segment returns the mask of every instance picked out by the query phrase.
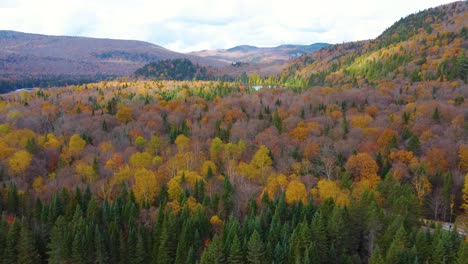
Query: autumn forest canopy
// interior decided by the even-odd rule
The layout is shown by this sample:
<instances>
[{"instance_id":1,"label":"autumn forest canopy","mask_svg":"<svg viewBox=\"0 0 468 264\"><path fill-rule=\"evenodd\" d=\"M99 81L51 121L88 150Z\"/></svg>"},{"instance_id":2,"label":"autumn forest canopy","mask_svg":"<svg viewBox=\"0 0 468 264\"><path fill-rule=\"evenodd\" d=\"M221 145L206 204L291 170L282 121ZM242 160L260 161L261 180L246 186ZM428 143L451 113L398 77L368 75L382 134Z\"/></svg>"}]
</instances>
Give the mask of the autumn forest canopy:
<instances>
[{"instance_id":1,"label":"autumn forest canopy","mask_svg":"<svg viewBox=\"0 0 468 264\"><path fill-rule=\"evenodd\" d=\"M280 75L243 74L220 80L218 72L185 59L165 60L148 64L128 78L5 94L0 97L0 263L175 263L179 264L212 263L450 263L465 264L468 258L468 63L467 2L457 2L412 15L399 21L374 40L333 45L292 60Z\"/></svg>"}]
</instances>

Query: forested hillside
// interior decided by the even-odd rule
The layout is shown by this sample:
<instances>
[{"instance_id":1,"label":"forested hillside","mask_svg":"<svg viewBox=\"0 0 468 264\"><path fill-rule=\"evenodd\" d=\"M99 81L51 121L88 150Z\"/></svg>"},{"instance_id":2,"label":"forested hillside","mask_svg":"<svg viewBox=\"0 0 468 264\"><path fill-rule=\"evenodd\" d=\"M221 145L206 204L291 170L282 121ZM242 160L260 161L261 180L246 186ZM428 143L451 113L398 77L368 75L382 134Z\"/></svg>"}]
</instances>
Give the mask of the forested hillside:
<instances>
[{"instance_id":1,"label":"forested hillside","mask_svg":"<svg viewBox=\"0 0 468 264\"><path fill-rule=\"evenodd\" d=\"M287 89L266 89L256 92L237 83L197 82L109 82L4 95L0 101L1 193L2 222L0 236L0 257L12 263L21 258L47 259L54 263L110 263L196 263L298 263L335 262L408 263L417 261L435 263L464 263L468 250L456 232L447 232L434 225L423 227L421 219L452 221L458 218L458 231L466 230L468 142L467 88L459 83L433 81L434 89L429 90L417 83L406 87L391 85L360 89L318 88L298 93Z\"/></svg>"},{"instance_id":2,"label":"forested hillside","mask_svg":"<svg viewBox=\"0 0 468 264\"><path fill-rule=\"evenodd\" d=\"M465 0L433 8L411 15L398 21L374 40L353 42L330 46L309 55L305 55L292 62L283 72L281 78L284 82L297 83L307 87L314 86L342 86L359 87L377 84L388 81L395 82L402 85L412 82L440 80L439 81L463 80L466 85L468 78L468 56L467 52L468 42L468 4Z\"/></svg>"}]
</instances>

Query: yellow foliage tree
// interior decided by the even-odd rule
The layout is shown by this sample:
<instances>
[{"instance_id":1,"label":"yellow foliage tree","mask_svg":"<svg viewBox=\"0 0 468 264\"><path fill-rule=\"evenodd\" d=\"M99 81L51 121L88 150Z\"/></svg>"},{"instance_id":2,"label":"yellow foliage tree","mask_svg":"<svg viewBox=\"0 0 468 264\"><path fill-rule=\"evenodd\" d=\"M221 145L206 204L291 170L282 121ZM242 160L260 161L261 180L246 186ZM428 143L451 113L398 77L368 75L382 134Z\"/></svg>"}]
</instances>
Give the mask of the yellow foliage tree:
<instances>
[{"instance_id":1,"label":"yellow foliage tree","mask_svg":"<svg viewBox=\"0 0 468 264\"><path fill-rule=\"evenodd\" d=\"M4 159L8 157L12 154L13 154L15 150L14 149L9 147L7 143L0 139L0 159Z\"/></svg>"},{"instance_id":2,"label":"yellow foliage tree","mask_svg":"<svg viewBox=\"0 0 468 264\"><path fill-rule=\"evenodd\" d=\"M146 152L137 152L133 154L132 154L130 158L130 163L133 167L140 168L146 168L152 165L153 161L153 157L150 153Z\"/></svg>"},{"instance_id":3,"label":"yellow foliage tree","mask_svg":"<svg viewBox=\"0 0 468 264\"><path fill-rule=\"evenodd\" d=\"M374 159L370 155L366 153L358 153L358 154L350 156L345 166L347 170L353 178L361 180L362 179L370 178L376 176L378 170L378 166Z\"/></svg>"},{"instance_id":4,"label":"yellow foliage tree","mask_svg":"<svg viewBox=\"0 0 468 264\"><path fill-rule=\"evenodd\" d=\"M216 161L220 160L219 159L219 156L223 148L223 143L220 138L216 137L212 140L212 141L210 145L210 156L211 160Z\"/></svg>"},{"instance_id":5,"label":"yellow foliage tree","mask_svg":"<svg viewBox=\"0 0 468 264\"><path fill-rule=\"evenodd\" d=\"M390 154L390 159L393 161L398 161L408 165L413 161L414 157L413 152L411 151L403 150L400 150L396 151L392 151Z\"/></svg>"},{"instance_id":6,"label":"yellow foliage tree","mask_svg":"<svg viewBox=\"0 0 468 264\"><path fill-rule=\"evenodd\" d=\"M87 163L83 161L81 161L76 164L75 169L76 174L81 177L81 178L87 182L94 182L96 179L96 173L92 166Z\"/></svg>"},{"instance_id":7,"label":"yellow foliage tree","mask_svg":"<svg viewBox=\"0 0 468 264\"><path fill-rule=\"evenodd\" d=\"M31 162L32 158L32 155L28 152L24 150L22 150L15 152L8 160L8 164L9 168L12 173L21 173L25 171L29 166Z\"/></svg>"},{"instance_id":8,"label":"yellow foliage tree","mask_svg":"<svg viewBox=\"0 0 468 264\"><path fill-rule=\"evenodd\" d=\"M175 145L176 143L177 148L180 153L188 151L190 148L190 139L184 135L182 134L178 136L177 137L175 140Z\"/></svg>"},{"instance_id":9,"label":"yellow foliage tree","mask_svg":"<svg viewBox=\"0 0 468 264\"><path fill-rule=\"evenodd\" d=\"M36 193L41 193L45 190L44 179L43 177L39 176L33 180L32 186L33 188Z\"/></svg>"},{"instance_id":10,"label":"yellow foliage tree","mask_svg":"<svg viewBox=\"0 0 468 264\"><path fill-rule=\"evenodd\" d=\"M132 176L132 171L128 165L127 165L120 167L118 171L115 172L110 182L110 186L119 185L123 182L130 179Z\"/></svg>"},{"instance_id":11,"label":"yellow foliage tree","mask_svg":"<svg viewBox=\"0 0 468 264\"><path fill-rule=\"evenodd\" d=\"M80 135L76 134L75 134L71 136L69 143L69 150L72 155L79 155L85 147L86 145L86 141L81 138Z\"/></svg>"},{"instance_id":12,"label":"yellow foliage tree","mask_svg":"<svg viewBox=\"0 0 468 264\"><path fill-rule=\"evenodd\" d=\"M153 135L150 140L146 145L146 152L148 152L153 155L156 154L156 153L160 147L161 147L162 143L161 139L156 135Z\"/></svg>"},{"instance_id":13,"label":"yellow foliage tree","mask_svg":"<svg viewBox=\"0 0 468 264\"><path fill-rule=\"evenodd\" d=\"M60 142L56 137L54 134L50 133L44 137L44 141L43 144L44 148L50 148L57 149L59 148L61 143Z\"/></svg>"},{"instance_id":14,"label":"yellow foliage tree","mask_svg":"<svg viewBox=\"0 0 468 264\"><path fill-rule=\"evenodd\" d=\"M99 145L99 149L101 153L110 153L114 151L114 147L112 143L109 141L105 141L103 142Z\"/></svg>"},{"instance_id":15,"label":"yellow foliage tree","mask_svg":"<svg viewBox=\"0 0 468 264\"><path fill-rule=\"evenodd\" d=\"M134 178L135 182L133 186L133 191L135 195L137 202L142 203L152 204L154 201L159 190L159 186L154 172L150 170L144 168L140 168L135 171Z\"/></svg>"},{"instance_id":16,"label":"yellow foliage tree","mask_svg":"<svg viewBox=\"0 0 468 264\"><path fill-rule=\"evenodd\" d=\"M263 145L260 146L260 147L254 155L250 163L253 166L258 169L263 169L272 165L272 161L269 155L269 151L267 147Z\"/></svg>"},{"instance_id":17,"label":"yellow foliage tree","mask_svg":"<svg viewBox=\"0 0 468 264\"><path fill-rule=\"evenodd\" d=\"M132 120L133 120L133 109L130 107L122 104L118 106L118 112L117 110L116 116L117 120L121 123L126 123Z\"/></svg>"},{"instance_id":18,"label":"yellow foliage tree","mask_svg":"<svg viewBox=\"0 0 468 264\"><path fill-rule=\"evenodd\" d=\"M320 179L317 184L317 190L318 198L322 201L323 201L329 198L334 199L335 203L341 206L344 206L349 204L349 191L341 189L338 181L333 181L325 179Z\"/></svg>"},{"instance_id":19,"label":"yellow foliage tree","mask_svg":"<svg viewBox=\"0 0 468 264\"><path fill-rule=\"evenodd\" d=\"M468 171L468 145L461 145L458 153L459 160L458 164L460 168L461 169L466 172Z\"/></svg>"},{"instance_id":20,"label":"yellow foliage tree","mask_svg":"<svg viewBox=\"0 0 468 264\"><path fill-rule=\"evenodd\" d=\"M272 175L267 179L267 183L264 189L267 193L270 199L274 199L277 192L280 191L284 192L289 182L288 178L283 174L281 174L277 176Z\"/></svg>"},{"instance_id":21,"label":"yellow foliage tree","mask_svg":"<svg viewBox=\"0 0 468 264\"><path fill-rule=\"evenodd\" d=\"M420 205L422 205L424 200L424 196L431 191L431 185L427 178L428 177L422 176L418 177L415 177L412 182L412 184L416 193L416 195L418 199Z\"/></svg>"},{"instance_id":22,"label":"yellow foliage tree","mask_svg":"<svg viewBox=\"0 0 468 264\"><path fill-rule=\"evenodd\" d=\"M390 149L391 143L394 137L397 138L398 135L396 131L395 130L389 129L385 128L382 133L377 140L377 143L383 153L386 155Z\"/></svg>"},{"instance_id":23,"label":"yellow foliage tree","mask_svg":"<svg viewBox=\"0 0 468 264\"><path fill-rule=\"evenodd\" d=\"M351 118L350 123L352 127L362 128L366 128L373 120L373 119L371 116L367 115L359 115Z\"/></svg>"},{"instance_id":24,"label":"yellow foliage tree","mask_svg":"<svg viewBox=\"0 0 468 264\"><path fill-rule=\"evenodd\" d=\"M297 180L293 180L288 184L285 195L286 201L289 205L290 204L301 201L304 204L308 203L307 202L307 191L305 185L301 182Z\"/></svg>"},{"instance_id":25,"label":"yellow foliage tree","mask_svg":"<svg viewBox=\"0 0 468 264\"><path fill-rule=\"evenodd\" d=\"M176 178L172 178L167 184L168 190L168 194L169 198L173 201L178 201L182 198L183 194L183 190L180 185L177 179Z\"/></svg>"},{"instance_id":26,"label":"yellow foliage tree","mask_svg":"<svg viewBox=\"0 0 468 264\"><path fill-rule=\"evenodd\" d=\"M468 212L468 172L465 176L464 181L464 187L462 191L462 196L463 202L461 207L466 210L464 211L467 212Z\"/></svg>"},{"instance_id":27,"label":"yellow foliage tree","mask_svg":"<svg viewBox=\"0 0 468 264\"><path fill-rule=\"evenodd\" d=\"M198 181L202 181L203 179L196 171L180 170L182 171L178 171L177 176L174 178L180 183L188 182L189 186L193 188Z\"/></svg>"},{"instance_id":28,"label":"yellow foliage tree","mask_svg":"<svg viewBox=\"0 0 468 264\"><path fill-rule=\"evenodd\" d=\"M204 162L201 168L201 172L202 176L207 176L209 169L210 167L212 172L214 176L215 175L217 174L217 167L213 161L209 160L208 160Z\"/></svg>"}]
</instances>

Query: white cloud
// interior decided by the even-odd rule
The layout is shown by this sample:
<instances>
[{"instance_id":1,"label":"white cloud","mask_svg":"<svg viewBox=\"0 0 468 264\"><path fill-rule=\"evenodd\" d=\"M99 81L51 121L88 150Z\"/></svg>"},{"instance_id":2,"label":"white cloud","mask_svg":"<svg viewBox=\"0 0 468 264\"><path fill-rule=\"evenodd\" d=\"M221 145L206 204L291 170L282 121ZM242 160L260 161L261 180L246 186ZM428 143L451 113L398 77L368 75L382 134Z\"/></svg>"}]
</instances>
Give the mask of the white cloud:
<instances>
[{"instance_id":1,"label":"white cloud","mask_svg":"<svg viewBox=\"0 0 468 264\"><path fill-rule=\"evenodd\" d=\"M264 46L273 46L288 43L308 44L318 42L340 43L346 41L374 38L400 18L424 9L451 2L444 0L357 0L353 1L345 0L326 1L308 0L240 0L236 1L232 0L174 0L170 1L138 0L127 1L111 0L83 0L79 1L65 0L0 0L0 28L35 33L59 35L74 35L95 37L145 40L178 51L187 51L217 48L229 48L236 45L245 44Z\"/></svg>"}]
</instances>

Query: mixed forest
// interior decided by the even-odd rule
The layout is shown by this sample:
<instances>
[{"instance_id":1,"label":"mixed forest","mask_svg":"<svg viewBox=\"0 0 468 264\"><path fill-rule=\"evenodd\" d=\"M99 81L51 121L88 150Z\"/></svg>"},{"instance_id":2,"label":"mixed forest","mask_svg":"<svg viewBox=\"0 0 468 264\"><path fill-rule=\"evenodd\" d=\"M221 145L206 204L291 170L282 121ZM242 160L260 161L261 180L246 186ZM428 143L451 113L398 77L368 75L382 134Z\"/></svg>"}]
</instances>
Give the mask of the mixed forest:
<instances>
[{"instance_id":1,"label":"mixed forest","mask_svg":"<svg viewBox=\"0 0 468 264\"><path fill-rule=\"evenodd\" d=\"M148 65L138 73L155 78L143 80L126 79L5 94L0 96L0 263L133 263L222 264L249 263L446 263L466 264L468 259L468 119L467 52L467 2L457 2L412 15L396 23L375 40L331 46L294 60L281 76L249 75L232 82L196 80L201 68L183 60ZM165 71L177 66L183 72ZM165 80L177 76L187 81ZM253 89L258 84L273 88Z\"/></svg>"}]
</instances>

